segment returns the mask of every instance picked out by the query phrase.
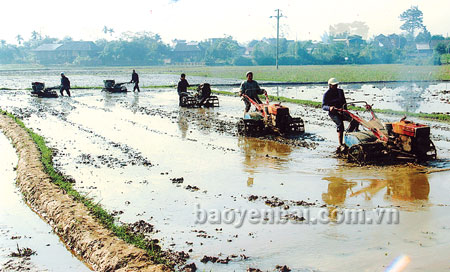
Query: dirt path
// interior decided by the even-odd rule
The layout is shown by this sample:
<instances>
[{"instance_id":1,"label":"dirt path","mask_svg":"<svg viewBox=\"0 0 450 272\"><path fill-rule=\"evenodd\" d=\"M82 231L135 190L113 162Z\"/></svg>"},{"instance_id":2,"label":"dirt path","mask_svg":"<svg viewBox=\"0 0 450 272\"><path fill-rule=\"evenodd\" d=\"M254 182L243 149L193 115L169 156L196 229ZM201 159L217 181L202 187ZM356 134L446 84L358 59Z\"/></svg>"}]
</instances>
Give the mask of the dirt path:
<instances>
[{"instance_id":1,"label":"dirt path","mask_svg":"<svg viewBox=\"0 0 450 272\"><path fill-rule=\"evenodd\" d=\"M82 204L73 200L58 187L52 183L50 178L44 171L40 158L40 154L35 144L27 132L19 126L9 117L5 115L0 115L0 128L7 137L11 139L17 151L19 158L17 169L17 183L26 200L27 204L51 225L53 229L67 245L71 249L87 264L97 271L169 271L162 265L156 265L152 263L145 251L130 245L119 239L110 231L101 226L99 222L90 216L87 208Z\"/></svg>"}]
</instances>

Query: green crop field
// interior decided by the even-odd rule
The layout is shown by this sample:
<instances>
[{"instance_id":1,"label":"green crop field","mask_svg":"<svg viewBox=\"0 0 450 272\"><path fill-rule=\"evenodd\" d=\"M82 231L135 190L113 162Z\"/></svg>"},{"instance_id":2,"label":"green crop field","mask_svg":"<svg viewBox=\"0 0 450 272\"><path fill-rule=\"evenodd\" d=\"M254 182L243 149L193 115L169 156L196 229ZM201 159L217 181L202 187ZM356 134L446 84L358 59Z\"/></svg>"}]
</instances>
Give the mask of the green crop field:
<instances>
[{"instance_id":1,"label":"green crop field","mask_svg":"<svg viewBox=\"0 0 450 272\"><path fill-rule=\"evenodd\" d=\"M50 66L46 67L37 65L0 65L0 71L15 70L24 70L63 69L67 71L73 70L79 73L81 71L100 71L104 70L113 71L122 71L128 74L131 68L137 69L139 73L168 74L178 74L185 73L189 76L198 76L222 78L244 79L247 71L254 71L254 80L266 81L318 83L326 82L331 77L335 77L341 82L365 82L400 81L425 81L450 80L450 65L434 66L420 66L397 64L381 64L379 65L318 65L296 66L279 66L278 70L273 66L156 66L134 67L82 67L70 66L64 67L58 66L54 67Z\"/></svg>"},{"instance_id":2,"label":"green crop field","mask_svg":"<svg viewBox=\"0 0 450 272\"><path fill-rule=\"evenodd\" d=\"M389 64L384 65L340 65L280 66L278 70L273 66L222 66L218 67L210 66L172 66L150 67L142 67L140 72L163 73L167 73L176 74L185 73L189 76L197 76L244 79L247 71L254 71L254 80L289 82L326 82L330 77L334 77L343 82L366 82L389 81L421 81L450 80L450 66L410 66L398 64Z\"/></svg>"}]
</instances>

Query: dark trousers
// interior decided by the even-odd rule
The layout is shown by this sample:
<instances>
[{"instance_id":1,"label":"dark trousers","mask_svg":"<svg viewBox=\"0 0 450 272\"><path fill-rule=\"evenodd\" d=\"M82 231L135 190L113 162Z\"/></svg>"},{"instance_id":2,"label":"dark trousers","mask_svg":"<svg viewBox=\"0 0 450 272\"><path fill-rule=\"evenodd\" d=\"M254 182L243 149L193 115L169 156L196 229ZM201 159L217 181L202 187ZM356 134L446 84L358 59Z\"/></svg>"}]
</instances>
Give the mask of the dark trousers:
<instances>
[{"instance_id":1,"label":"dark trousers","mask_svg":"<svg viewBox=\"0 0 450 272\"><path fill-rule=\"evenodd\" d=\"M179 106L183 105L182 104L182 97L187 96L188 96L188 93L186 92L180 92L178 93L179 97Z\"/></svg>"},{"instance_id":2,"label":"dark trousers","mask_svg":"<svg viewBox=\"0 0 450 272\"><path fill-rule=\"evenodd\" d=\"M140 83L136 82L135 83L135 84L133 88L133 92L135 92L137 90L139 93L140 91L140 89L138 84Z\"/></svg>"},{"instance_id":3,"label":"dark trousers","mask_svg":"<svg viewBox=\"0 0 450 272\"><path fill-rule=\"evenodd\" d=\"M343 113L330 113L329 115L330 117L334 122L336 124L337 132L343 132L344 130L344 125L343 121L348 121L350 122L349 126L347 130L348 132L352 132L357 130L359 126L359 123L348 115L349 114Z\"/></svg>"},{"instance_id":4,"label":"dark trousers","mask_svg":"<svg viewBox=\"0 0 450 272\"><path fill-rule=\"evenodd\" d=\"M69 87L67 86L63 86L60 88L60 92L61 96L64 96L63 93L64 90L66 90L68 96L70 97L71 95L69 89Z\"/></svg>"}]
</instances>

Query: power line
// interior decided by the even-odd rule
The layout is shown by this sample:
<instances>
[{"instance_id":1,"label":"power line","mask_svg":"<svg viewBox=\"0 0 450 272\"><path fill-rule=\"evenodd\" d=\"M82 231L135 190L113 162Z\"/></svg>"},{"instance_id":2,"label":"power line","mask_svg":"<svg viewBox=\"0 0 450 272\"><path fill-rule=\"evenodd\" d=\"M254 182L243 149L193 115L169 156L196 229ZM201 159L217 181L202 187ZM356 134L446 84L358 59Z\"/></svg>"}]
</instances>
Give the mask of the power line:
<instances>
[{"instance_id":1,"label":"power line","mask_svg":"<svg viewBox=\"0 0 450 272\"><path fill-rule=\"evenodd\" d=\"M277 18L277 32L276 49L276 69L278 69L278 65L279 51L279 21L281 17L287 17L280 14L280 9L276 9L277 14L274 16L270 16L270 18Z\"/></svg>"}]
</instances>

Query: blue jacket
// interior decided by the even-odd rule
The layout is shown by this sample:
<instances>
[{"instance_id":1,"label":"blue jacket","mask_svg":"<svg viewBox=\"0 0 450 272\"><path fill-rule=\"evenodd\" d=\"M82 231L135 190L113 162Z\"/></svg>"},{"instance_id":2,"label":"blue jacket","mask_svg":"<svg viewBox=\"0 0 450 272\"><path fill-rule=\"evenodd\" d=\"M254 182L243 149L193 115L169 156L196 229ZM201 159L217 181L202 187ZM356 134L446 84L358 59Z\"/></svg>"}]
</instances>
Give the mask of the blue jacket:
<instances>
[{"instance_id":1,"label":"blue jacket","mask_svg":"<svg viewBox=\"0 0 450 272\"><path fill-rule=\"evenodd\" d=\"M328 89L323 96L322 109L326 111L330 111L330 107L333 106L337 108L343 108L347 109L346 105L344 106L346 103L344 92L342 89L335 89L337 90Z\"/></svg>"}]
</instances>

